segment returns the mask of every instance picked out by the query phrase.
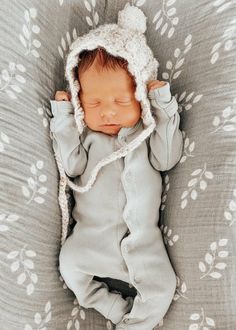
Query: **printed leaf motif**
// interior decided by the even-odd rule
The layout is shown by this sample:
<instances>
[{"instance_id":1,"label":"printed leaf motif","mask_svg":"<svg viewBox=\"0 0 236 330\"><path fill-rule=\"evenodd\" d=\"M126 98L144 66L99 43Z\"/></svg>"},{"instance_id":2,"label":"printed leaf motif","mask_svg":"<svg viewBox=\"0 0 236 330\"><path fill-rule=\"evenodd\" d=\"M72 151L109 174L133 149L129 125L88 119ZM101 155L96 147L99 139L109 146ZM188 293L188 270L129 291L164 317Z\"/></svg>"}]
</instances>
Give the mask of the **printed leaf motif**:
<instances>
[{"instance_id":1,"label":"printed leaf motif","mask_svg":"<svg viewBox=\"0 0 236 330\"><path fill-rule=\"evenodd\" d=\"M196 200L198 195L197 189L198 183L199 185L200 190L206 190L207 186L207 179L213 179L214 176L212 172L208 171L206 171L206 162L203 169L196 169L191 175L196 177L191 179L188 183L188 185L189 189L184 191L181 196L181 200L182 200L181 204L181 208L184 209L187 205L188 201L187 197L190 193L190 197L194 200Z\"/></svg>"},{"instance_id":2,"label":"printed leaf motif","mask_svg":"<svg viewBox=\"0 0 236 330\"><path fill-rule=\"evenodd\" d=\"M31 250L27 250L26 247L28 245L24 245L24 246L21 250L17 251L12 251L7 255L7 259L12 260L14 260L11 265L11 271L14 272L18 272L17 280L17 284L22 285L24 284L26 287L26 291L27 295L31 295L34 291L34 284L38 283L38 278L36 274L31 271L34 269L34 262L29 258L32 258L36 256L35 252Z\"/></svg>"},{"instance_id":3,"label":"printed leaf motif","mask_svg":"<svg viewBox=\"0 0 236 330\"><path fill-rule=\"evenodd\" d=\"M97 0L91 0L91 4L89 1L90 0L84 0L84 4L86 8L90 14L90 17L88 16L85 17L88 24L92 29L96 28L99 22L99 16L97 12L95 11L96 1Z\"/></svg>"},{"instance_id":4,"label":"printed leaf motif","mask_svg":"<svg viewBox=\"0 0 236 330\"><path fill-rule=\"evenodd\" d=\"M66 41L62 36L61 40L61 44L62 45L58 46L58 51L62 59L64 59L65 55L65 52L66 54L68 50L73 41L78 38L76 29L74 28L72 32L72 39L71 37L69 33L70 32L66 32Z\"/></svg>"},{"instance_id":5,"label":"printed leaf motif","mask_svg":"<svg viewBox=\"0 0 236 330\"><path fill-rule=\"evenodd\" d=\"M218 279L222 277L222 273L218 271L223 271L226 267L227 266L225 262L220 260L218 263L217 257L220 258L226 258L228 255L228 251L224 250L218 252L217 249L221 248L226 249L224 248L227 244L229 240L224 238L219 240L217 244L217 242L212 242L210 246L210 251L209 251L205 254L204 261L200 261L199 264L199 270L203 273L205 273L199 278L201 279L207 276L209 276L214 279Z\"/></svg>"},{"instance_id":6,"label":"printed leaf motif","mask_svg":"<svg viewBox=\"0 0 236 330\"><path fill-rule=\"evenodd\" d=\"M236 20L235 18L230 22L228 24L228 28L226 29L221 37L220 41L213 45L212 49L210 54L212 55L210 61L211 64L215 64L219 58L220 56L220 51L225 51L227 52L231 50L233 46L234 34L236 30ZM218 13L226 9L231 3L232 2L228 2L224 4L225 5L219 7L217 11ZM214 2L219 4L219 1Z\"/></svg>"},{"instance_id":7,"label":"printed leaf motif","mask_svg":"<svg viewBox=\"0 0 236 330\"><path fill-rule=\"evenodd\" d=\"M186 132L182 130L182 133L184 141L184 148L181 159L180 158L180 163L184 163L188 157L194 157L194 155L192 153L195 147L195 143L194 141L190 143L190 141L188 137L186 137ZM186 192L183 193L183 198L185 198L188 194L187 190Z\"/></svg>"},{"instance_id":8,"label":"printed leaf motif","mask_svg":"<svg viewBox=\"0 0 236 330\"><path fill-rule=\"evenodd\" d=\"M45 203L45 199L40 195L43 195L47 193L47 188L44 186L40 186L40 183L43 183L47 181L47 176L43 174L39 174L39 169L40 171L43 167L44 163L40 160L36 162L36 167L33 163L30 169L30 170L33 175L33 177L29 177L27 180L28 186L22 186L22 192L23 194L28 200L26 204L29 204L32 200L39 204Z\"/></svg>"},{"instance_id":9,"label":"printed leaf motif","mask_svg":"<svg viewBox=\"0 0 236 330\"><path fill-rule=\"evenodd\" d=\"M92 9L91 10L91 6L90 3L86 0L84 0L84 3L86 8L90 13Z\"/></svg>"},{"instance_id":10,"label":"printed leaf motif","mask_svg":"<svg viewBox=\"0 0 236 330\"><path fill-rule=\"evenodd\" d=\"M43 106L37 109L38 114L42 117L42 121L43 127L47 128L49 124L48 118L50 115L50 114L47 108L43 105Z\"/></svg>"},{"instance_id":11,"label":"printed leaf motif","mask_svg":"<svg viewBox=\"0 0 236 330\"><path fill-rule=\"evenodd\" d=\"M4 143L7 144L11 143L10 142L10 139L9 138L5 133L1 132L0 134L0 153L5 151L5 148ZM1 142L2 139L3 142Z\"/></svg>"},{"instance_id":12,"label":"printed leaf motif","mask_svg":"<svg viewBox=\"0 0 236 330\"><path fill-rule=\"evenodd\" d=\"M51 303L52 302L48 301L45 306L44 311L45 313L44 318L39 312L35 313L34 317L34 321L35 325L33 327L29 324L26 324L24 328L24 330L31 330L36 329L45 330L47 329L45 325L52 319Z\"/></svg>"},{"instance_id":13,"label":"printed leaf motif","mask_svg":"<svg viewBox=\"0 0 236 330\"><path fill-rule=\"evenodd\" d=\"M86 317L85 310L81 308L80 311L80 316L82 320L85 320Z\"/></svg>"},{"instance_id":14,"label":"printed leaf motif","mask_svg":"<svg viewBox=\"0 0 236 330\"><path fill-rule=\"evenodd\" d=\"M190 320L195 322L189 325L189 330L198 330L202 329L204 330L208 330L213 329L208 327L208 326L213 327L215 327L215 323L213 319L207 316L204 316L207 314L203 311L205 310L201 307L201 313L194 313L190 315Z\"/></svg>"},{"instance_id":15,"label":"printed leaf motif","mask_svg":"<svg viewBox=\"0 0 236 330\"><path fill-rule=\"evenodd\" d=\"M221 117L217 115L218 116L214 116L214 118L212 122L213 126L217 128L216 129L209 133L214 133L218 131L218 130L222 130L225 132L227 132L236 131L236 96L233 101L233 104L224 108L221 114Z\"/></svg>"},{"instance_id":16,"label":"printed leaf motif","mask_svg":"<svg viewBox=\"0 0 236 330\"><path fill-rule=\"evenodd\" d=\"M77 299L75 299L74 302L75 308L74 306L71 312L71 318L69 318L69 320L67 324L66 329L76 329L80 330L81 329L80 326L79 317L83 320L85 320L86 316L85 310L84 310L82 306L80 306Z\"/></svg>"},{"instance_id":17,"label":"printed leaf motif","mask_svg":"<svg viewBox=\"0 0 236 330\"><path fill-rule=\"evenodd\" d=\"M170 80L169 81L171 85L172 80L173 80L177 79L180 75L182 71L181 68L183 64L185 59L184 54L185 54L191 49L192 45L192 35L190 34L185 38L184 43L185 49L184 49L181 54L181 50L178 48L176 48L174 52L175 62L173 62L170 60L167 61L166 68L169 72L163 72L162 74L162 78L166 80Z\"/></svg>"},{"instance_id":18,"label":"printed leaf motif","mask_svg":"<svg viewBox=\"0 0 236 330\"><path fill-rule=\"evenodd\" d=\"M176 14L176 9L175 7L171 7L175 2L175 0L170 0L162 3L162 7L155 15L153 19L152 23L155 23L155 30L157 30L161 29L160 32L161 35L164 35L167 30L167 37L170 38L172 37L175 31L175 27L178 23L179 22L179 18L175 16Z\"/></svg>"},{"instance_id":19,"label":"printed leaf motif","mask_svg":"<svg viewBox=\"0 0 236 330\"><path fill-rule=\"evenodd\" d=\"M229 226L232 226L236 221L236 189L234 189L233 192L233 198L235 199L231 199L229 202L228 210L224 212L224 216L226 220L227 221L229 222Z\"/></svg>"},{"instance_id":20,"label":"printed leaf motif","mask_svg":"<svg viewBox=\"0 0 236 330\"><path fill-rule=\"evenodd\" d=\"M40 57L39 53L35 48L37 48L37 49L41 47L41 43L37 38L35 35L38 35L40 32L40 27L32 22L37 16L37 9L35 8L32 8L25 10L24 15L25 22L23 25L22 30L22 34L19 35L19 38L22 44L26 50L25 55L31 54L32 55L37 58L39 58ZM33 46L35 47L34 49Z\"/></svg>"},{"instance_id":21,"label":"printed leaf motif","mask_svg":"<svg viewBox=\"0 0 236 330\"><path fill-rule=\"evenodd\" d=\"M106 325L107 330L112 330L113 328L113 326L110 320L107 320Z\"/></svg>"},{"instance_id":22,"label":"printed leaf motif","mask_svg":"<svg viewBox=\"0 0 236 330\"><path fill-rule=\"evenodd\" d=\"M170 185L169 180L169 176L170 175L166 174L165 173L164 182L162 193L161 207L160 208L162 212L165 208L165 204L167 197L167 193L169 189Z\"/></svg>"},{"instance_id":23,"label":"printed leaf motif","mask_svg":"<svg viewBox=\"0 0 236 330\"><path fill-rule=\"evenodd\" d=\"M185 294L187 291L187 287L185 282L180 283L182 282L181 281L180 279L177 275L176 278L176 283L177 281L175 296L174 294L173 300L175 301L182 297L183 298L188 299L188 298Z\"/></svg>"},{"instance_id":24,"label":"printed leaf motif","mask_svg":"<svg viewBox=\"0 0 236 330\"><path fill-rule=\"evenodd\" d=\"M165 225L164 227L163 223L160 227L161 231L163 232L163 236L164 242L167 246L168 243L169 246L173 246L175 242L177 242L179 238L179 236L177 235L173 235L172 239L171 237L172 233L172 230L167 228L169 227Z\"/></svg>"},{"instance_id":25,"label":"printed leaf motif","mask_svg":"<svg viewBox=\"0 0 236 330\"><path fill-rule=\"evenodd\" d=\"M198 103L201 99L203 95L201 94L195 95L194 96L195 92L192 92L188 94L187 93L185 90L179 97L177 93L175 96L175 97L178 103L178 107L179 113L180 113L185 110L186 111L190 110L193 106L193 104Z\"/></svg>"},{"instance_id":26,"label":"printed leaf motif","mask_svg":"<svg viewBox=\"0 0 236 330\"><path fill-rule=\"evenodd\" d=\"M3 213L1 214L0 215L0 232L4 232L9 230L9 226L7 225L18 220L19 218L18 214L12 213L8 215L7 215Z\"/></svg>"},{"instance_id":27,"label":"printed leaf motif","mask_svg":"<svg viewBox=\"0 0 236 330\"><path fill-rule=\"evenodd\" d=\"M21 85L20 87L18 83L23 84L27 81L25 79L19 72L21 73L26 71L25 67L21 64L17 64L13 62L9 62L9 69L3 69L1 73L0 80L0 92L4 92L8 95L7 96L14 100L17 99L17 93L21 93L22 92ZM0 153L1 151L1 141L0 143Z\"/></svg>"}]
</instances>

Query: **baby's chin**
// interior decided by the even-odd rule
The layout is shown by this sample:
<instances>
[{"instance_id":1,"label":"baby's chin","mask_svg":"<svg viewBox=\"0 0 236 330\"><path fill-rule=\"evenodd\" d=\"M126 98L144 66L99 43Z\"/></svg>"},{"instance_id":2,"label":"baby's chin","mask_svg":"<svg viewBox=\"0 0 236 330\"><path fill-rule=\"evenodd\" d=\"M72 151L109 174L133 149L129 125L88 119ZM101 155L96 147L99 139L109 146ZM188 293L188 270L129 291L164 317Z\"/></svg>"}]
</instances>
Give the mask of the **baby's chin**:
<instances>
[{"instance_id":1,"label":"baby's chin","mask_svg":"<svg viewBox=\"0 0 236 330\"><path fill-rule=\"evenodd\" d=\"M87 125L90 130L98 132L101 132L108 135L115 136L117 135L122 127L121 125L109 126L102 126L92 127L88 125Z\"/></svg>"},{"instance_id":2,"label":"baby's chin","mask_svg":"<svg viewBox=\"0 0 236 330\"><path fill-rule=\"evenodd\" d=\"M111 135L112 136L116 136L119 132L122 127L123 126L101 126L103 127L99 127L99 131L100 131L105 134Z\"/></svg>"}]
</instances>

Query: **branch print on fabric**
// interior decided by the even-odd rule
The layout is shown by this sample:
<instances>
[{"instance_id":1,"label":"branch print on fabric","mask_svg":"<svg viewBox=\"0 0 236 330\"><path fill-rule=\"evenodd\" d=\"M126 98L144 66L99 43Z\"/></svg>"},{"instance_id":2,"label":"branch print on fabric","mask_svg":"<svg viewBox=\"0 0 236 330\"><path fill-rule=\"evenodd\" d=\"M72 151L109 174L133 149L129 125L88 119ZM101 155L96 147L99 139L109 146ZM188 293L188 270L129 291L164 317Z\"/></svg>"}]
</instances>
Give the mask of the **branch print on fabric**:
<instances>
[{"instance_id":1,"label":"branch print on fabric","mask_svg":"<svg viewBox=\"0 0 236 330\"><path fill-rule=\"evenodd\" d=\"M191 173L192 176L195 176L195 178L191 179L188 183L188 185L189 189L183 192L182 196L181 197L182 201L181 204L181 208L183 209L187 206L188 200L186 197L190 194L190 198L191 196L192 200L196 200L198 195L197 188L198 183L201 190L205 190L207 187L207 183L206 179L213 179L214 176L212 172L208 171L206 171L206 162L203 169L200 169L200 168Z\"/></svg>"},{"instance_id":2,"label":"branch print on fabric","mask_svg":"<svg viewBox=\"0 0 236 330\"><path fill-rule=\"evenodd\" d=\"M76 29L74 28L72 32L72 39L69 32L66 32L66 38L62 37L61 40L61 44L62 45L58 46L58 51L62 59L64 59L65 55L67 52L69 48L73 41L77 39L78 38Z\"/></svg>"},{"instance_id":3,"label":"branch print on fabric","mask_svg":"<svg viewBox=\"0 0 236 330\"><path fill-rule=\"evenodd\" d=\"M160 10L156 13L153 19L152 23L155 23L155 30L157 30L161 29L160 33L162 37L165 33L167 30L168 32L167 37L170 38L172 37L175 31L175 27L178 23L179 22L179 18L178 17L174 17L176 13L176 8L171 6L177 1L175 0L169 0L167 1L163 0L161 4L162 6Z\"/></svg>"},{"instance_id":4,"label":"branch print on fabric","mask_svg":"<svg viewBox=\"0 0 236 330\"><path fill-rule=\"evenodd\" d=\"M195 147L195 143L194 141L190 143L190 139L186 136L186 132L182 130L182 134L184 139L184 148L182 156L179 162L181 163L185 162L188 157L195 157L195 155L191 153L194 151Z\"/></svg>"},{"instance_id":5,"label":"branch print on fabric","mask_svg":"<svg viewBox=\"0 0 236 330\"><path fill-rule=\"evenodd\" d=\"M169 80L170 85L173 79L174 80L178 78L182 71L180 69L183 64L185 60L184 54L185 55L190 50L192 46L192 41L191 43L192 37L192 36L190 33L185 39L184 43L185 49L181 52L182 51L178 48L175 49L174 53L174 57L176 58L175 62L173 62L170 60L169 59L166 63L166 69L170 71L168 72L163 72L162 74L162 78L166 80Z\"/></svg>"},{"instance_id":6,"label":"branch print on fabric","mask_svg":"<svg viewBox=\"0 0 236 330\"><path fill-rule=\"evenodd\" d=\"M17 214L13 213L6 215L8 214L3 213L1 214L0 215L0 232L4 232L9 230L10 228L9 229L9 224L11 224L11 223L16 221L20 218L19 217Z\"/></svg>"},{"instance_id":7,"label":"branch print on fabric","mask_svg":"<svg viewBox=\"0 0 236 330\"><path fill-rule=\"evenodd\" d=\"M79 321L79 317L83 320L87 319L86 318L86 313L84 309L79 304L77 299L74 299L73 305L74 303L75 307L72 309L71 313L70 318L66 326L66 329L68 330L73 329L80 330L81 328L80 322Z\"/></svg>"},{"instance_id":8,"label":"branch print on fabric","mask_svg":"<svg viewBox=\"0 0 236 330\"><path fill-rule=\"evenodd\" d=\"M233 46L233 41L234 35L236 28L236 18L235 18L230 22L228 23L229 27L226 29L221 37L221 41L218 42L212 47L211 54L212 55L210 61L211 64L215 64L216 63L220 56L220 49L221 51L225 51L227 52L231 50Z\"/></svg>"},{"instance_id":9,"label":"branch print on fabric","mask_svg":"<svg viewBox=\"0 0 236 330\"><path fill-rule=\"evenodd\" d=\"M44 319L43 317L39 312L35 313L34 318L35 325L32 327L31 325L27 324L25 325L24 330L31 330L36 329L43 330L47 330L47 324L52 318L51 303L52 302L48 301L45 306L44 311L44 315L45 313Z\"/></svg>"},{"instance_id":10,"label":"branch print on fabric","mask_svg":"<svg viewBox=\"0 0 236 330\"><path fill-rule=\"evenodd\" d=\"M19 35L20 40L23 45L26 49L25 55L32 54L34 57L39 58L40 56L38 52L35 48L37 48L37 49L41 47L41 43L38 39L34 38L34 34L39 34L40 32L40 27L37 25L32 23L32 20L36 18L37 14L37 9L35 8L30 8L29 10L25 10L24 14L25 24L23 24L22 30L22 34Z\"/></svg>"},{"instance_id":11,"label":"branch print on fabric","mask_svg":"<svg viewBox=\"0 0 236 330\"><path fill-rule=\"evenodd\" d=\"M176 278L177 283L176 287L176 290L173 300L176 301L180 298L189 299L185 294L187 291L187 287L185 282L183 280L182 284L181 281L179 277L177 275Z\"/></svg>"},{"instance_id":12,"label":"branch print on fabric","mask_svg":"<svg viewBox=\"0 0 236 330\"><path fill-rule=\"evenodd\" d=\"M21 64L17 64L13 62L9 62L9 69L3 69L1 73L0 80L0 92L4 92L12 99L17 99L17 94L15 93L22 93L22 90L18 83L25 84L26 80L25 79L20 73L24 73L26 71L25 67Z\"/></svg>"},{"instance_id":13,"label":"branch print on fabric","mask_svg":"<svg viewBox=\"0 0 236 330\"><path fill-rule=\"evenodd\" d=\"M232 131L236 130L236 96L233 101L233 107L231 106L227 106L222 112L221 117L219 116L214 116L214 118L212 122L213 126L217 128L216 129L209 133L214 133L221 129L226 132Z\"/></svg>"},{"instance_id":14,"label":"branch print on fabric","mask_svg":"<svg viewBox=\"0 0 236 330\"><path fill-rule=\"evenodd\" d=\"M32 259L36 256L36 253L32 250L27 249L27 245L25 244L23 248L19 250L15 250L10 252L7 256L7 259L12 260L11 269L12 272L18 272L19 273L17 277L17 284L22 285L26 282L27 283L28 281L28 284L26 284L26 289L27 295L31 295L34 292L35 288L34 284L38 283L38 278L37 274L32 271L34 268L34 263Z\"/></svg>"},{"instance_id":15,"label":"branch print on fabric","mask_svg":"<svg viewBox=\"0 0 236 330\"><path fill-rule=\"evenodd\" d=\"M96 28L99 22L99 16L97 12L95 11L96 1L97 0L91 0L91 4L89 1L85 0L84 0L84 4L87 10L91 13L91 17L87 16L86 15L86 20L89 26L93 28Z\"/></svg>"},{"instance_id":16,"label":"branch print on fabric","mask_svg":"<svg viewBox=\"0 0 236 330\"><path fill-rule=\"evenodd\" d=\"M187 91L184 91L178 98L178 94L175 95L175 97L178 103L179 107L179 113L180 113L185 110L186 111L190 110L193 106L193 104L198 103L202 97L204 95L200 94L199 94L195 96L194 97L195 92L192 92L187 95Z\"/></svg>"},{"instance_id":17,"label":"branch print on fabric","mask_svg":"<svg viewBox=\"0 0 236 330\"><path fill-rule=\"evenodd\" d=\"M162 231L163 235L162 234L164 242L166 245L173 246L175 242L177 242L179 238L179 235L174 235L172 233L172 229L168 228L168 227L166 224L164 227L163 223L160 227L161 231ZM171 235L173 235L173 236L171 239Z\"/></svg>"},{"instance_id":18,"label":"branch print on fabric","mask_svg":"<svg viewBox=\"0 0 236 330\"><path fill-rule=\"evenodd\" d=\"M45 202L44 198L39 195L44 195L47 191L47 187L39 185L47 181L47 176L43 174L38 174L38 170L42 169L44 165L43 161L37 161L36 166L33 164L30 169L31 173L35 176L34 177L30 177L27 179L28 187L26 186L22 186L22 191L23 195L27 198L29 198L26 204L29 204L32 200L39 204L41 204Z\"/></svg>"},{"instance_id":19,"label":"branch print on fabric","mask_svg":"<svg viewBox=\"0 0 236 330\"><path fill-rule=\"evenodd\" d=\"M211 327L215 327L215 323L213 319L205 315L204 309L201 306L201 314L199 313L195 313L191 314L190 319L190 320L195 321L199 321L191 324L190 323L189 330L209 330L213 328ZM212 328L209 328L210 327Z\"/></svg>"},{"instance_id":20,"label":"branch print on fabric","mask_svg":"<svg viewBox=\"0 0 236 330\"><path fill-rule=\"evenodd\" d=\"M227 221L228 223L229 221L229 226L232 226L236 221L236 189L233 190L233 195L234 199L231 199L229 203L229 210L228 210L224 212L224 216Z\"/></svg>"},{"instance_id":21,"label":"branch print on fabric","mask_svg":"<svg viewBox=\"0 0 236 330\"><path fill-rule=\"evenodd\" d=\"M223 260L219 260L219 258L223 259L227 257L228 257L229 252L225 250L225 248L221 251L216 251L222 247L226 246L229 240L224 238L219 240L217 244L217 242L212 242L210 246L210 251L205 254L205 262L201 261L199 263L199 270L203 273L205 273L199 278L201 279L207 276L209 276L215 279L220 279L218 278L222 277L222 273L219 272L222 271L227 267L227 265Z\"/></svg>"}]
</instances>

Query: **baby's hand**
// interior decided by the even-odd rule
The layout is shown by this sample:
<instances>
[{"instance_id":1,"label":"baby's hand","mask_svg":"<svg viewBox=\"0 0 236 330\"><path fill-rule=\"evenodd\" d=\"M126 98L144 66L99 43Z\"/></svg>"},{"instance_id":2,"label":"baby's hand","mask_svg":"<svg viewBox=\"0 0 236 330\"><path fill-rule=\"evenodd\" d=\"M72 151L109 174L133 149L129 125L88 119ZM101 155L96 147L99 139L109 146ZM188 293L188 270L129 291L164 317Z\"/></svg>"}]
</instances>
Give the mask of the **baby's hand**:
<instances>
[{"instance_id":1,"label":"baby's hand","mask_svg":"<svg viewBox=\"0 0 236 330\"><path fill-rule=\"evenodd\" d=\"M148 94L148 98L157 102L158 102L160 106L160 102L170 102L172 97L171 94L170 89L170 85L168 81L167 82L155 80L152 80L147 83L148 90L149 90Z\"/></svg>"},{"instance_id":2,"label":"baby's hand","mask_svg":"<svg viewBox=\"0 0 236 330\"><path fill-rule=\"evenodd\" d=\"M157 88L161 88L162 86L166 85L166 82L157 80L149 80L147 84L148 92L153 89Z\"/></svg>"},{"instance_id":3,"label":"baby's hand","mask_svg":"<svg viewBox=\"0 0 236 330\"><path fill-rule=\"evenodd\" d=\"M69 101L71 100L71 96L69 92L63 91L57 91L55 95L55 100L58 101Z\"/></svg>"}]
</instances>

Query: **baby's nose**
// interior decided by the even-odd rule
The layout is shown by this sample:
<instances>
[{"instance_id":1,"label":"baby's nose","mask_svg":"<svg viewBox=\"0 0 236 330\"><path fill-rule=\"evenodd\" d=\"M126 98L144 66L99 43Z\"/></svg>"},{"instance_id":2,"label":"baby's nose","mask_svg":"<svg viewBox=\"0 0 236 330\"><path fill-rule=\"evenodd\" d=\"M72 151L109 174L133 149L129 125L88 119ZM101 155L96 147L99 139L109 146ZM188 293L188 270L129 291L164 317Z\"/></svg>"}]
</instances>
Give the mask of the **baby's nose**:
<instances>
[{"instance_id":1,"label":"baby's nose","mask_svg":"<svg viewBox=\"0 0 236 330\"><path fill-rule=\"evenodd\" d=\"M101 110L101 117L104 117L105 116L109 118L110 117L114 117L116 115L116 111L114 109L110 108L106 109Z\"/></svg>"}]
</instances>

